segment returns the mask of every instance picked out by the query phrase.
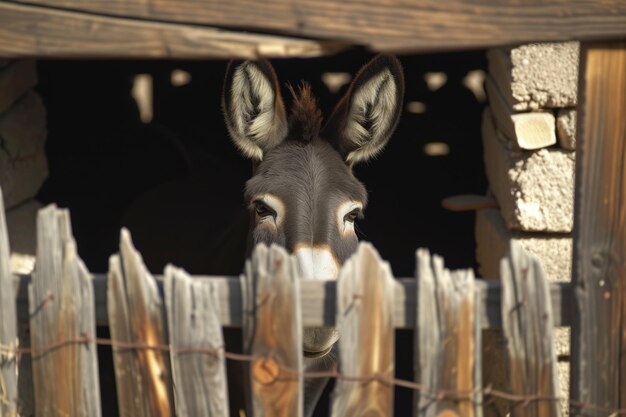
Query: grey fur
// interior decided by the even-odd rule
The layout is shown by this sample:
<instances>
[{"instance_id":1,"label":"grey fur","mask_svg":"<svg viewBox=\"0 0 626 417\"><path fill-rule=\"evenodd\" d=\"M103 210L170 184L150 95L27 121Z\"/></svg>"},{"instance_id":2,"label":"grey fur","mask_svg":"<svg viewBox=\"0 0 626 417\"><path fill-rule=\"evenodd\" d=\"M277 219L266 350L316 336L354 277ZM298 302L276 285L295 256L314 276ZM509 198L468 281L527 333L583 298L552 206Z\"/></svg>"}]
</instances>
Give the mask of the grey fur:
<instances>
[{"instance_id":1,"label":"grey fur","mask_svg":"<svg viewBox=\"0 0 626 417\"><path fill-rule=\"evenodd\" d=\"M279 244L292 252L297 245L329 248L339 265L357 250L358 240L355 233L342 233L337 217L339 206L351 200L365 208L367 201L367 190L355 177L352 171L352 164L372 157L383 148L396 127L402 106L404 83L400 62L392 56L380 55L359 71L346 96L339 102L328 124L320 133L321 114L307 84L303 84L298 93L293 90L294 106L287 122L287 133L282 117L284 110L275 74L266 60L256 64L247 62L237 67L230 65L227 73L223 100L226 122L235 142L245 155L255 160L254 176L246 182L245 198L252 208L248 252L258 243ZM248 106L234 116L232 110L240 105L232 92L243 90L241 79L255 84L255 77L241 78L254 68L254 75L268 78L261 84L273 87L268 93L274 101L277 126L263 126L263 132L275 132L275 137L265 136L260 141L245 134L245 129L237 128L254 122L254 106ZM279 200L284 207L284 218L268 227L257 222L254 209L255 198L268 194ZM305 380L305 415L310 416L325 385L325 380ZM330 370L336 363L335 346L327 356L314 359L305 357L305 370ZM321 338L333 333L319 329L305 329ZM239 86L233 89L233 78L239 73ZM245 123L241 121L241 114L248 118ZM350 132L350 126L356 126L356 132ZM250 142L260 150L250 148ZM265 90L250 88L255 91Z\"/></svg>"}]
</instances>

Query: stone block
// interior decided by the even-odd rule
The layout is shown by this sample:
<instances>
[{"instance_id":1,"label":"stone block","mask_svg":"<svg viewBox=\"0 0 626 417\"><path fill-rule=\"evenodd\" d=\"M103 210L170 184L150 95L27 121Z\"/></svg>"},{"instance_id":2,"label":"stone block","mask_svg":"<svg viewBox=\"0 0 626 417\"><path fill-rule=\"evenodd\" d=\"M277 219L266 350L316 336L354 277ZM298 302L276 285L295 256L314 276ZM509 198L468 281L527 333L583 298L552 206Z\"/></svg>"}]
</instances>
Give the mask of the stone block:
<instances>
[{"instance_id":1,"label":"stone block","mask_svg":"<svg viewBox=\"0 0 626 417\"><path fill-rule=\"evenodd\" d=\"M558 111L557 120L557 131L559 143L561 148L572 151L576 149L576 133L577 113L575 109L562 109Z\"/></svg>"},{"instance_id":2,"label":"stone block","mask_svg":"<svg viewBox=\"0 0 626 417\"><path fill-rule=\"evenodd\" d=\"M48 175L48 166L45 154L42 152L31 157L16 160L10 157L4 150L0 149L0 187L4 195L5 209L9 209L35 196Z\"/></svg>"},{"instance_id":3,"label":"stone block","mask_svg":"<svg viewBox=\"0 0 626 417\"><path fill-rule=\"evenodd\" d=\"M29 91L22 97L8 110L4 113L0 115L0 137L2 141L0 147L14 160L18 160L31 157L43 151L47 134L46 123L46 113L45 108L41 99L35 92Z\"/></svg>"},{"instance_id":4,"label":"stone block","mask_svg":"<svg viewBox=\"0 0 626 417\"><path fill-rule=\"evenodd\" d=\"M571 280L571 268L573 239L571 234L567 233L560 234L530 233L512 230L508 229L498 209L492 209L477 210L475 227L476 245L476 259L479 266L478 273L483 277L492 279L499 277L500 260L505 257L512 240L516 241L526 250L537 257L542 264L547 279L551 282L567 282Z\"/></svg>"},{"instance_id":5,"label":"stone block","mask_svg":"<svg viewBox=\"0 0 626 417\"><path fill-rule=\"evenodd\" d=\"M36 62L31 60L19 60L12 62L8 65L0 70L0 114L4 113L14 103L37 83Z\"/></svg>"},{"instance_id":6,"label":"stone block","mask_svg":"<svg viewBox=\"0 0 626 417\"><path fill-rule=\"evenodd\" d=\"M38 210L44 207L38 200L31 200L5 212L11 253L19 253L29 255L36 255L36 222Z\"/></svg>"},{"instance_id":7,"label":"stone block","mask_svg":"<svg viewBox=\"0 0 626 417\"><path fill-rule=\"evenodd\" d=\"M577 101L579 42L560 42L556 43L527 44L513 48L495 48L488 50L487 55L490 74L493 78L504 95L511 108L518 111L531 110L542 108L559 108L576 106Z\"/></svg>"},{"instance_id":8,"label":"stone block","mask_svg":"<svg viewBox=\"0 0 626 417\"><path fill-rule=\"evenodd\" d=\"M487 77L485 84L489 102L496 125L506 138L515 143L520 149L533 150L551 146L557 143L555 129L555 120L554 115L550 112L541 111L517 113L511 109L491 77Z\"/></svg>"},{"instance_id":9,"label":"stone block","mask_svg":"<svg viewBox=\"0 0 626 417\"><path fill-rule=\"evenodd\" d=\"M37 200L30 200L6 212L6 218L10 249L10 259L12 272L18 274L28 274L33 271L35 262L37 241L36 236L36 222L38 210L44 206Z\"/></svg>"},{"instance_id":10,"label":"stone block","mask_svg":"<svg viewBox=\"0 0 626 417\"><path fill-rule=\"evenodd\" d=\"M509 229L548 232L571 232L573 223L575 153L548 147L537 151L521 151L513 147L495 128L490 109L486 108L483 116L482 131L485 167L489 185L499 205L506 224Z\"/></svg>"}]
</instances>

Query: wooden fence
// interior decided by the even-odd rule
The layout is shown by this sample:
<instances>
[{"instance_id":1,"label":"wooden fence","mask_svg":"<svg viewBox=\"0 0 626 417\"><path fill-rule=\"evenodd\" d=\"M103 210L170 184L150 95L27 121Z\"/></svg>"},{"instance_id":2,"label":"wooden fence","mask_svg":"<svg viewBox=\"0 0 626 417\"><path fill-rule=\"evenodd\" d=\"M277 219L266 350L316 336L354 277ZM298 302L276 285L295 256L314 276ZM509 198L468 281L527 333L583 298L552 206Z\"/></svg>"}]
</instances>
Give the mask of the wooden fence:
<instances>
[{"instance_id":1,"label":"wooden fence","mask_svg":"<svg viewBox=\"0 0 626 417\"><path fill-rule=\"evenodd\" d=\"M357 252L342 268L337 282L312 282L299 279L296 259L277 246L256 248L241 277L192 278L180 269L169 265L161 278L148 272L127 231L122 230L119 253L110 258L108 277L89 274L77 253L68 211L49 206L38 213L37 269L31 277L14 278L9 271L9 251L2 200L0 195L0 416L19 414L18 360L30 357L37 416L99 416L101 412L96 345L112 345L120 416L225 416L229 415L225 357L247 363L254 408L246 415L263 416L302 416L303 378L329 376L337 379L331 410L333 416L392 416L394 387L414 389L414 416L480 416L487 395L509 400L514 416L561 416L551 332L555 324L567 324L568 311L561 309L573 300L566 286L548 286L537 260L515 245L501 264L501 284L488 285L469 270L447 271L442 259L423 250L416 251L416 279L393 279L390 269L370 244L362 243ZM303 326L335 325L340 328L339 368L324 375L307 375L302 369L301 342ZM496 391L484 385L481 376L481 328L501 326L508 341L510 392ZM394 378L394 327L414 328L415 381ZM245 354L225 352L221 326L243 327ZM19 319L30 320L31 347L19 347L16 327ZM626 410L613 410L572 401L572 406L595 415L626 415ZM111 340L96 338L96 322L109 324Z\"/></svg>"}]
</instances>

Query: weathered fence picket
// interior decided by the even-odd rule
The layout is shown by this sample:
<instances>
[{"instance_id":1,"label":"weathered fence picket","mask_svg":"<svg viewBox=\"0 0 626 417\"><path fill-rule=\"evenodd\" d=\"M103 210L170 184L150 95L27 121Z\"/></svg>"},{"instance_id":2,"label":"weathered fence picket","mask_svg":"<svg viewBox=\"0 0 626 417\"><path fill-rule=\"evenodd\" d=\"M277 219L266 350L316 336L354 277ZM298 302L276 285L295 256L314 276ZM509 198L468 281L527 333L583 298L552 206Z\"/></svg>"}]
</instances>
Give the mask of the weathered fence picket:
<instances>
[{"instance_id":1,"label":"weathered fence picket","mask_svg":"<svg viewBox=\"0 0 626 417\"><path fill-rule=\"evenodd\" d=\"M16 281L10 270L10 251L2 192L0 189L0 385L1 389L0 394L0 416L12 417L17 415L18 389L18 356L16 350L18 346L16 301L15 294Z\"/></svg>"},{"instance_id":2,"label":"weathered fence picket","mask_svg":"<svg viewBox=\"0 0 626 417\"><path fill-rule=\"evenodd\" d=\"M461 416L466 417L482 417L481 394L474 388L482 386L481 369L481 327L477 307L474 277L472 270L450 271L444 268L443 259L437 256L431 256L427 250L419 249L416 254L417 304L417 319L415 335L414 352L415 379L424 388L415 395L415 416L426 417L444 416L449 417ZM456 398L439 397L441 393L449 394Z\"/></svg>"},{"instance_id":3,"label":"weathered fence picket","mask_svg":"<svg viewBox=\"0 0 626 417\"><path fill-rule=\"evenodd\" d=\"M302 332L300 308L299 270L297 266L295 257L290 257L284 249L274 245L267 247L260 245L255 248L251 260L246 263L245 274L242 285L244 312L244 350L256 357L250 365L249 370L252 400L253 417L299 417L303 414L302 369Z\"/></svg>"},{"instance_id":4,"label":"weathered fence picket","mask_svg":"<svg viewBox=\"0 0 626 417\"><path fill-rule=\"evenodd\" d=\"M376 376L376 380L364 381L338 380L333 396L332 417L356 417L360 416L375 417L391 416L393 412L393 386L391 382L394 376L394 330L392 321L394 305L394 286L398 284L393 279L389 265L381 260L378 254L371 244L361 243L356 253L342 267L339 278L337 296L337 323L340 332L339 349L340 372L348 377L363 378Z\"/></svg>"},{"instance_id":5,"label":"weathered fence picket","mask_svg":"<svg viewBox=\"0 0 626 417\"><path fill-rule=\"evenodd\" d=\"M94 297L91 276L77 254L76 245L72 236L69 212L52 205L39 211L37 221L37 264L29 290L29 297L31 309L31 332L32 364L37 416L101 416L100 396L95 338L95 320Z\"/></svg>"},{"instance_id":6,"label":"weathered fence picket","mask_svg":"<svg viewBox=\"0 0 626 417\"><path fill-rule=\"evenodd\" d=\"M169 363L169 352L162 348L167 345L167 333L163 303L154 279L147 270L140 255L133 246L129 232L123 228L120 240L120 254L111 257L109 261L108 311L111 336L113 340L113 352L120 417L166 417L173 415ZM154 348L140 348L149 345L157 346Z\"/></svg>"},{"instance_id":7,"label":"weathered fence picket","mask_svg":"<svg viewBox=\"0 0 626 417\"><path fill-rule=\"evenodd\" d=\"M176 413L177 417L193 417L197 416L218 417L225 417L229 415L224 352L224 344L219 316L216 288L210 280L195 280L181 269L168 265L165 270L164 279L165 301L167 310L171 360Z\"/></svg>"},{"instance_id":8,"label":"weathered fence picket","mask_svg":"<svg viewBox=\"0 0 626 417\"><path fill-rule=\"evenodd\" d=\"M111 332L120 416L196 416L225 417L232 413L228 406L222 325L243 325L245 355L239 358L249 364L250 404L245 415L299 417L303 414L302 326L336 325L340 330L338 375L331 409L333 417L392 416L393 408L394 370L394 327L415 327L415 372L416 390L414 415L424 417L482 417L481 332L484 319L499 323L487 309L494 291L475 279L471 270L449 272L441 259L421 249L417 253L417 280L394 280L389 265L382 261L371 244L361 243L356 254L345 263L336 282L303 282L297 259L278 246L257 246L240 280L189 276L182 270L168 265L163 280L164 300L160 299L159 283L147 270L127 231L122 229L119 255L111 256L108 280L108 321ZM36 410L38 416L100 416L100 405L96 356L94 281L76 253L68 212L51 206L39 211L37 265L29 289L29 303ZM560 417L552 331L554 324L553 301L563 302L545 280L538 261L513 244L510 256L501 263L502 294L501 321L507 338L510 361L511 394L503 397L522 399L511 402L512 416ZM16 282L8 269L9 250L0 195L0 390L0 415L16 416L19 411L17 392ZM336 307L328 304L336 296ZM242 313L232 313L241 305ZM568 294L557 287L559 295Z\"/></svg>"},{"instance_id":9,"label":"weathered fence picket","mask_svg":"<svg viewBox=\"0 0 626 417\"><path fill-rule=\"evenodd\" d=\"M510 407L513 417L561 417L560 401L548 400L557 396L559 392L556 371L556 358L553 340L553 323L551 303L549 301L549 289L539 261L532 255L527 253L519 244L512 242L509 257L501 260L500 271L502 286L502 306L503 330L506 338L509 355L509 364L510 386L513 394L535 397L538 399Z\"/></svg>"}]
</instances>

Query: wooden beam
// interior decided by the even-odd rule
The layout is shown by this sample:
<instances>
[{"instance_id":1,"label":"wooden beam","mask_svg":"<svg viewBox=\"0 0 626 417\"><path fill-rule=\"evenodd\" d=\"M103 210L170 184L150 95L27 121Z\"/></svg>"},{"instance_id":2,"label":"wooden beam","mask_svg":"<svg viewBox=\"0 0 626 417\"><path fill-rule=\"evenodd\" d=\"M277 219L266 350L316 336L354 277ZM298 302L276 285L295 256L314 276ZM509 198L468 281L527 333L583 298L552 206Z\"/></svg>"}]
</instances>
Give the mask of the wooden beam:
<instances>
[{"instance_id":1,"label":"wooden beam","mask_svg":"<svg viewBox=\"0 0 626 417\"><path fill-rule=\"evenodd\" d=\"M616 38L626 35L626 3L620 0L607 0L603 1L583 0L573 3L568 0L521 2L517 0L485 1L456 0L442 1L427 0L347 1L325 0L269 0L260 2L248 0L212 1L198 0L110 0L95 0L86 2L81 0L20 0L25 3L43 6L37 14L39 19L21 14L18 21L15 14L0 13L5 15L0 21L0 28L9 25L5 32L34 27L54 36L49 42L43 32L37 37L50 47L59 48L60 32L74 39L84 35L80 26L48 27L52 14L49 8L73 10L95 14L145 20L248 29L253 31L288 34L292 36L341 40L382 51L413 52L449 49L477 48L535 41L553 41ZM100 37L117 29L99 25L86 33L91 37ZM75 55L89 53L87 38L78 44L70 43ZM138 32L138 36L123 37L124 42L134 45L144 37ZM207 51L196 53L184 47L185 53L200 56ZM162 40L156 37L150 43L154 49ZM153 52L149 49L144 52L135 48L136 53L146 56Z\"/></svg>"},{"instance_id":2,"label":"wooden beam","mask_svg":"<svg viewBox=\"0 0 626 417\"><path fill-rule=\"evenodd\" d=\"M47 7L17 4L0 1L0 57L16 57L109 58L255 58L260 56L273 57L311 57L333 54L346 48L346 42L309 40L279 36L222 30L211 27L177 23L168 23L97 15L92 13L58 10Z\"/></svg>"},{"instance_id":3,"label":"wooden beam","mask_svg":"<svg viewBox=\"0 0 626 417\"><path fill-rule=\"evenodd\" d=\"M335 307L336 282L304 282L300 285L303 326L315 327L335 325L336 305ZM194 279L213 279L219 301L220 321L223 327L240 327L242 323L242 312L241 284L238 277L218 277L194 276ZM483 328L501 328L500 283L496 280L488 280L475 279L475 290L477 291L478 315ZM415 327L416 309L416 280L412 278L396 278L397 284L394 289L394 306L393 323L395 328L408 329ZM555 326L569 326L574 302L569 283L553 283L550 287ZM107 289L107 276L103 274L96 274L93 281L96 304L96 320L99 325L108 325L108 318L106 297ZM21 275L17 301L18 321L28 321L28 304L27 287L30 281L30 276ZM164 280L162 276L154 276L161 292Z\"/></svg>"},{"instance_id":4,"label":"wooden beam","mask_svg":"<svg viewBox=\"0 0 626 417\"><path fill-rule=\"evenodd\" d=\"M590 43L582 45L581 82L578 101L577 162L574 261L574 286L579 312L573 325L572 342L572 362L571 396L576 400L611 408L626 407L626 42L614 43ZM585 410L586 415L595 416L606 415L592 410Z\"/></svg>"}]
</instances>

